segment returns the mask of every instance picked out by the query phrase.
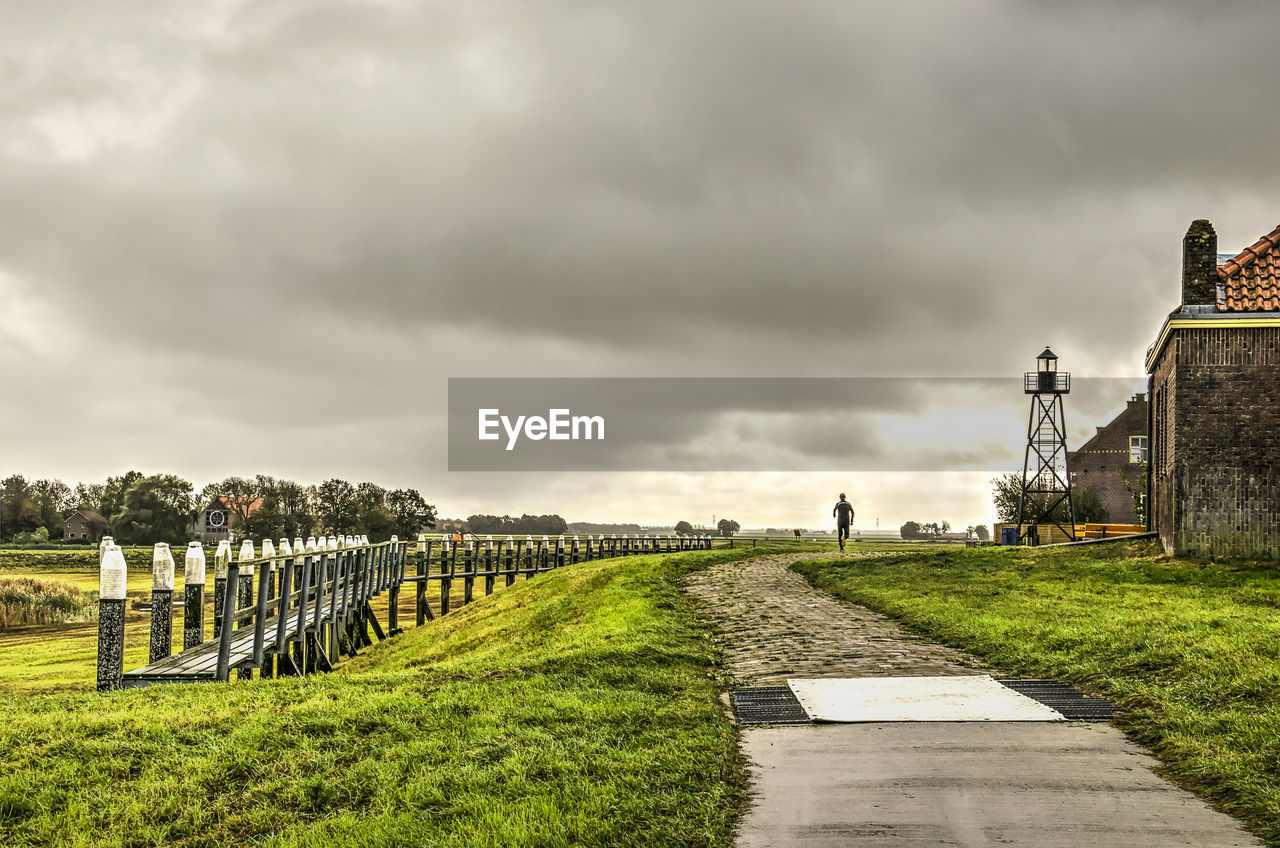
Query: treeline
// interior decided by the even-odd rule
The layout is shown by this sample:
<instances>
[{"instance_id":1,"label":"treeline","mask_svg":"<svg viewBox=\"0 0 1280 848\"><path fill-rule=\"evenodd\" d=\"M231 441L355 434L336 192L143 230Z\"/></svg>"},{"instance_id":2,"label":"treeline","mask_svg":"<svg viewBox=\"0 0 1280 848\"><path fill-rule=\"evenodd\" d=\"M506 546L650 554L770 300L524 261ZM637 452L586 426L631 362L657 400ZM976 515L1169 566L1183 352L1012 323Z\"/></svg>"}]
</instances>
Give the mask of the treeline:
<instances>
[{"instance_id":1,"label":"treeline","mask_svg":"<svg viewBox=\"0 0 1280 848\"><path fill-rule=\"evenodd\" d=\"M241 537L264 538L305 536L320 532L338 534L363 533L379 539L395 534L407 539L436 526L436 511L416 489L387 489L369 481L357 484L334 478L313 487L261 474L251 478L230 477L196 491L189 481L170 474L145 475L131 471L99 483L78 483L73 489L60 480L27 480L21 475L12 475L0 481L0 540L18 543L36 543L63 538L66 519L80 509L96 513L92 528L94 534L108 533L124 544L150 544L159 540L182 545L206 529L198 524L206 508L216 503L232 531Z\"/></svg>"},{"instance_id":2,"label":"treeline","mask_svg":"<svg viewBox=\"0 0 1280 848\"><path fill-rule=\"evenodd\" d=\"M466 528L469 532L479 535L544 535L553 536L568 533L568 523L560 515L534 515L524 514L517 518L507 515L471 515L465 521Z\"/></svg>"},{"instance_id":3,"label":"treeline","mask_svg":"<svg viewBox=\"0 0 1280 848\"><path fill-rule=\"evenodd\" d=\"M645 531L641 525L624 523L620 524L581 522L569 522L568 527L569 534L590 535L620 535L625 534L629 536L644 535Z\"/></svg>"},{"instance_id":4,"label":"treeline","mask_svg":"<svg viewBox=\"0 0 1280 848\"><path fill-rule=\"evenodd\" d=\"M921 523L913 521L907 521L900 528L900 534L902 539L938 539L951 530L951 526L948 521Z\"/></svg>"}]
</instances>

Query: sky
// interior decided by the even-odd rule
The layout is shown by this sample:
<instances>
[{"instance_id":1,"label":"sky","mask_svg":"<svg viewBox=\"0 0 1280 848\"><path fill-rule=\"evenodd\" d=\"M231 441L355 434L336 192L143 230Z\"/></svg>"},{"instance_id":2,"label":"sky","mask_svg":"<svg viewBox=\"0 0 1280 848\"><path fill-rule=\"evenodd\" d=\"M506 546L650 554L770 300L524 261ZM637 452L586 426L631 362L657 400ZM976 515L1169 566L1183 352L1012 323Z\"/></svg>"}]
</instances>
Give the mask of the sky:
<instances>
[{"instance_id":1,"label":"sky","mask_svg":"<svg viewBox=\"0 0 1280 848\"><path fill-rule=\"evenodd\" d=\"M558 512L570 520L660 522L730 516L747 526L823 526L838 491L850 493L860 526L946 519L956 526L992 519L987 481L998 469L898 470L866 459L867 442L899 452L934 441L984 443L1003 427L958 411L941 426L831 412L818 421L783 391L752 398L765 452L821 438L830 470L449 472L449 377L1016 378L1047 343L1077 378L1141 378L1143 353L1178 300L1181 236L1195 217L1214 221L1222 253L1240 251L1280 219L1279 112L1272 107L1280 7L1268 2L808 2L780 3L130 2L7 4L0 55L0 473L94 481L129 470L178 473L199 485L231 475L273 474L312 484L333 476L416 488L445 515ZM1121 409L1126 393L1067 408L1076 444ZM719 448L737 421L710 415L694 433L671 426L673 449ZM1026 420L1017 395L1006 427L1015 454Z\"/></svg>"}]
</instances>

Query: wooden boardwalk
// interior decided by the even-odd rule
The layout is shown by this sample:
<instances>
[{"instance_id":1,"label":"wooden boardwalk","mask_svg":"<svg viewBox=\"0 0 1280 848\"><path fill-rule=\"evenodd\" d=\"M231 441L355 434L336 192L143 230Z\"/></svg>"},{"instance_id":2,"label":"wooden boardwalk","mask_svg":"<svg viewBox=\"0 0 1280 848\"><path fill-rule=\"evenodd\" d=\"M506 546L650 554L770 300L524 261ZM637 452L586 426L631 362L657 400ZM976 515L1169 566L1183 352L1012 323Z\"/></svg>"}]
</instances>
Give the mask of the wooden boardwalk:
<instances>
[{"instance_id":1,"label":"wooden boardwalk","mask_svg":"<svg viewBox=\"0 0 1280 848\"><path fill-rule=\"evenodd\" d=\"M214 638L203 642L202 614L194 615L195 639L183 620L189 646L177 654L154 650L156 635L153 627L152 663L118 677L122 689L168 683L229 681L233 669L240 678L300 675L331 670L341 657L399 633L400 593L406 583L414 584L415 623L420 625L474 599L478 581L488 595L500 584L511 586L519 576L529 579L543 572L580 562L622 556L709 548L710 537L602 537L507 540L429 541L421 537L412 553L407 542L363 543L335 538L309 541L302 549L231 562L229 552L218 560L214 583ZM372 600L386 593L386 628L382 627ZM203 582L195 595L188 594L186 603L203 610ZM431 581L439 584L439 602L427 598Z\"/></svg>"}]
</instances>

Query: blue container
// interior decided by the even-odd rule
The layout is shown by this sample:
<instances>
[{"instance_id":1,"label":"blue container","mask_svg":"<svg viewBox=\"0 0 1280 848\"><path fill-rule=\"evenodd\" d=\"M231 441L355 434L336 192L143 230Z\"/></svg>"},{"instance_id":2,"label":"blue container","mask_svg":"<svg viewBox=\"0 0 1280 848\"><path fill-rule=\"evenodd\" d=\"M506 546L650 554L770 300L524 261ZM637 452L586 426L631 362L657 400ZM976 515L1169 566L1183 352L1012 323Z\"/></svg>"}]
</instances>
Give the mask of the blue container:
<instances>
[{"instance_id":1,"label":"blue container","mask_svg":"<svg viewBox=\"0 0 1280 848\"><path fill-rule=\"evenodd\" d=\"M1001 545L1007 545L1016 546L1018 542L1018 530L1016 526L1014 527L1006 527L1002 528L1001 537Z\"/></svg>"}]
</instances>

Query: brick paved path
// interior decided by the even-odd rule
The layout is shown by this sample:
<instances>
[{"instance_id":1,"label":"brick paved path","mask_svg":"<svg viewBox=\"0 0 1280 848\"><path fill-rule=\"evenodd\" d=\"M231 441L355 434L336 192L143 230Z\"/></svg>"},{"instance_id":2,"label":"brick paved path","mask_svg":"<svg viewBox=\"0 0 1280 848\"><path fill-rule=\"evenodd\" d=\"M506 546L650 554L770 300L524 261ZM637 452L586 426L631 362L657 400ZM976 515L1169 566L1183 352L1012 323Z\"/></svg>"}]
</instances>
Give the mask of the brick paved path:
<instances>
[{"instance_id":1,"label":"brick paved path","mask_svg":"<svg viewBox=\"0 0 1280 848\"><path fill-rule=\"evenodd\" d=\"M831 558L847 558L850 554L790 553L719 564L690 576L687 588L700 602L700 613L719 628L722 647L738 685L782 685L788 677L840 677L972 674L983 669L979 661L959 651L915 637L891 619L860 606L844 603L810 586L802 576L788 569L792 562Z\"/></svg>"}]
</instances>

